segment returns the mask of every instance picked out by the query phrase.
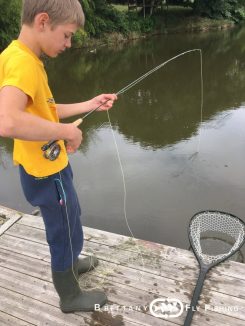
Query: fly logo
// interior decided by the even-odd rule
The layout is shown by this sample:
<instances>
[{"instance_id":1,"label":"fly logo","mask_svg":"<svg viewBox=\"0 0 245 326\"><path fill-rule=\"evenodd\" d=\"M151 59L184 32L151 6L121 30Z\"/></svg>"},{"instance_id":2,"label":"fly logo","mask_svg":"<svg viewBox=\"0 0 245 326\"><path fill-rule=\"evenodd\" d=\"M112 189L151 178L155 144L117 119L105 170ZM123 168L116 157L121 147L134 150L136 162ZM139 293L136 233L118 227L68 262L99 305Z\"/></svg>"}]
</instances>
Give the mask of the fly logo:
<instances>
[{"instance_id":1,"label":"fly logo","mask_svg":"<svg viewBox=\"0 0 245 326\"><path fill-rule=\"evenodd\" d=\"M51 104L55 104L55 102L54 98L48 98L47 101L47 103Z\"/></svg>"},{"instance_id":2,"label":"fly logo","mask_svg":"<svg viewBox=\"0 0 245 326\"><path fill-rule=\"evenodd\" d=\"M171 299L167 298L167 299L166 299L161 298L153 300L150 304L149 309L151 314L155 317L160 318L174 318L178 317L183 313L184 309L183 303L180 300L176 299Z\"/></svg>"}]
</instances>

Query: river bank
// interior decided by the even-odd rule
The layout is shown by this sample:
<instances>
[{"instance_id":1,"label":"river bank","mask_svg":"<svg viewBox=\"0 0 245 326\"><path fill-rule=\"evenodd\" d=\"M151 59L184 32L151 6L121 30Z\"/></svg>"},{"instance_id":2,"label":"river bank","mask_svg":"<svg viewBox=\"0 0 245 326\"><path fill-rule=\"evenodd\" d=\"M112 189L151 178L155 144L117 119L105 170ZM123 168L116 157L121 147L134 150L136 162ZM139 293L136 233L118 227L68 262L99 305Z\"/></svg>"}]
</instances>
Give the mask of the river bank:
<instances>
[{"instance_id":1,"label":"river bank","mask_svg":"<svg viewBox=\"0 0 245 326\"><path fill-rule=\"evenodd\" d=\"M196 15L190 7L176 6L170 6L156 9L152 16L146 15L144 19L142 9L139 9L128 12L128 5L112 5L112 12L114 16L113 22L106 19L104 21L106 28L102 25L100 29L94 23L95 34L91 33L90 28L85 26L85 30L79 30L74 39L73 48L82 48L95 49L98 47L105 45L112 45L128 42L134 40L138 40L151 37L156 35L160 35L180 33L186 34L193 33L207 32L211 30L220 30L229 29L239 25L234 22L234 20L209 18Z\"/></svg>"},{"instance_id":2,"label":"river bank","mask_svg":"<svg viewBox=\"0 0 245 326\"><path fill-rule=\"evenodd\" d=\"M208 32L214 30L224 30L233 28L237 26L234 21L224 20L218 20L201 17L192 15L188 17L182 16L180 17L176 16L170 17L164 20L161 20L162 17L157 17L156 27L150 31L146 33L139 32L135 31L128 32L128 34L122 33L117 32L107 33L98 38L83 36L83 39L78 41L74 43L74 48L93 49L101 46L108 45L112 46L116 44L153 37L151 36L180 33L186 34L193 33L203 33Z\"/></svg>"},{"instance_id":3,"label":"river bank","mask_svg":"<svg viewBox=\"0 0 245 326\"><path fill-rule=\"evenodd\" d=\"M181 6L164 6L161 8L156 8L151 16L146 12L145 16L139 7L135 10L128 11L128 5L121 5L107 4L101 9L90 8L90 11L85 11L86 20L85 29L82 28L75 34L73 42L73 48L96 48L102 45L112 45L144 38L149 38L154 35L168 34L175 33L205 32L210 30L225 29L233 27L238 24L234 22L240 22L244 19L232 19L232 15L228 20L222 19L206 18L195 14L192 8ZM19 32L20 6L16 4L16 6L11 7L8 15L13 18L1 21L0 25L6 27L0 31L0 51L2 51L11 41L17 37ZM5 11L1 17L5 17ZM220 17L226 17L221 15Z\"/></svg>"}]
</instances>

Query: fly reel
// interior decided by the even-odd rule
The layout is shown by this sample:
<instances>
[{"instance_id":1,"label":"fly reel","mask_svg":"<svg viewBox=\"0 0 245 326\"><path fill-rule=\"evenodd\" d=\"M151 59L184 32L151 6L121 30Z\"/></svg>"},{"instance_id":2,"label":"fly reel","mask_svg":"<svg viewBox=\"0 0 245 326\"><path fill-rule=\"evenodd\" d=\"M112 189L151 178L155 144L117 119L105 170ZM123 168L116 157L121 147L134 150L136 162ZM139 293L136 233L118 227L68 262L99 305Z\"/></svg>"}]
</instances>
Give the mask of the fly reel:
<instances>
[{"instance_id":1,"label":"fly reel","mask_svg":"<svg viewBox=\"0 0 245 326\"><path fill-rule=\"evenodd\" d=\"M56 160L59 156L61 151L61 147L60 144L57 143L57 140L52 140L54 141L49 141L48 143L43 145L41 148L41 149L43 152L44 159L45 158L49 160L52 161ZM73 124L77 127L82 123L83 119L81 118L80 118L73 122ZM93 112L92 110L91 112Z\"/></svg>"},{"instance_id":2,"label":"fly reel","mask_svg":"<svg viewBox=\"0 0 245 326\"><path fill-rule=\"evenodd\" d=\"M47 159L51 161L53 161L57 159L61 151L61 146L55 141L50 141L50 142L42 146L43 156Z\"/></svg>"}]
</instances>

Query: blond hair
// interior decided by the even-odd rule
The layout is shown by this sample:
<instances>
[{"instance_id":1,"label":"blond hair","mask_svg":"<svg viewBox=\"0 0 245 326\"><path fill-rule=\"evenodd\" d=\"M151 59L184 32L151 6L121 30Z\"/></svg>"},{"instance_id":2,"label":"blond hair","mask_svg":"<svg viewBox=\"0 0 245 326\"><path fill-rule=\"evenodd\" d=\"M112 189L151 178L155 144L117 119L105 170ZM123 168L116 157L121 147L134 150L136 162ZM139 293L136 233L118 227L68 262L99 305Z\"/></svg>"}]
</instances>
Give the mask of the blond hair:
<instances>
[{"instance_id":1,"label":"blond hair","mask_svg":"<svg viewBox=\"0 0 245 326\"><path fill-rule=\"evenodd\" d=\"M60 24L67 24L65 23L75 24L79 27L84 26L85 19L82 7L78 0L22 0L22 7L21 24L32 25L34 21L36 15L40 13L48 13L52 26L56 26Z\"/></svg>"}]
</instances>

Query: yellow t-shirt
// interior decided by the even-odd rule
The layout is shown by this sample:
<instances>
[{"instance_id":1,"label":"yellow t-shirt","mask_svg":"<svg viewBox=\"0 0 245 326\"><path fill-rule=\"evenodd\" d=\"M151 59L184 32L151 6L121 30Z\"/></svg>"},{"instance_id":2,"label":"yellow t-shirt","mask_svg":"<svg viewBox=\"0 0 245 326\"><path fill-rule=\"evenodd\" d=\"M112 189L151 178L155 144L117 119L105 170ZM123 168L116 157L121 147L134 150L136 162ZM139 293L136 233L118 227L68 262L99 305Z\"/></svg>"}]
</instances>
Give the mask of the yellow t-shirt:
<instances>
[{"instance_id":1,"label":"yellow t-shirt","mask_svg":"<svg viewBox=\"0 0 245 326\"><path fill-rule=\"evenodd\" d=\"M27 47L19 41L17 40L11 43L0 55L0 89L5 86L15 86L28 95L29 98L27 106L25 111L53 122L59 122L55 101L48 85L48 80L42 61ZM43 157L43 153L41 147L48 142L26 141L15 139L14 144L13 160L15 165L21 164L23 166L27 173L36 177L43 177L51 175L60 171L68 165L68 159L64 143L64 141L58 141L61 147L61 151L59 157L55 161L51 161Z\"/></svg>"}]
</instances>

